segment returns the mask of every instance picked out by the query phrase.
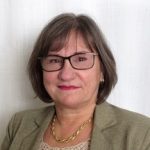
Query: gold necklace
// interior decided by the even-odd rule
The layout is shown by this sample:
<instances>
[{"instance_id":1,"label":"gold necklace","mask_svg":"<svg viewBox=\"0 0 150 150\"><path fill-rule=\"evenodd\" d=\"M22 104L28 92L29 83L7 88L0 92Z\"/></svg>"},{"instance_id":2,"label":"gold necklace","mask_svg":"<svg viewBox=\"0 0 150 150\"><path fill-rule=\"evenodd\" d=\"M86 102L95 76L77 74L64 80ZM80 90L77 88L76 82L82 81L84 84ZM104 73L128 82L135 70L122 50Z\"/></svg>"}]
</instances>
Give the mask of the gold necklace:
<instances>
[{"instance_id":1,"label":"gold necklace","mask_svg":"<svg viewBox=\"0 0 150 150\"><path fill-rule=\"evenodd\" d=\"M51 128L52 135L54 138L56 142L61 143L69 143L71 141L75 140L76 138L83 129L91 122L92 118L89 119L83 122L75 132L70 136L66 138L58 138L56 135L55 129L56 115L55 115L52 121Z\"/></svg>"}]
</instances>

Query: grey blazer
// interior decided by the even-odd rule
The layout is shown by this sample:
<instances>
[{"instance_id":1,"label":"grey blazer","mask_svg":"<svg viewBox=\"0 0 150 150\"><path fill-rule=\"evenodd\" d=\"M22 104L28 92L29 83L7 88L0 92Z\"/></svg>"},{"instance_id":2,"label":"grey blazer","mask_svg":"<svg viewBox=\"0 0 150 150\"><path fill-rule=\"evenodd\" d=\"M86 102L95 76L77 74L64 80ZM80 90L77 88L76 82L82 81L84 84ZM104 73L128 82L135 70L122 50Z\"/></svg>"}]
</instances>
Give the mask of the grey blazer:
<instances>
[{"instance_id":1,"label":"grey blazer","mask_svg":"<svg viewBox=\"0 0 150 150\"><path fill-rule=\"evenodd\" d=\"M106 102L96 106L94 117L94 127L92 133L91 139L90 150L150 150L150 119L144 116L131 112L122 109L112 105ZM30 110L18 113L12 118L8 126L6 136L1 146L1 150L38 150L39 145L42 140L43 134L52 118L55 112L54 106L50 106L48 107L36 110Z\"/></svg>"}]
</instances>

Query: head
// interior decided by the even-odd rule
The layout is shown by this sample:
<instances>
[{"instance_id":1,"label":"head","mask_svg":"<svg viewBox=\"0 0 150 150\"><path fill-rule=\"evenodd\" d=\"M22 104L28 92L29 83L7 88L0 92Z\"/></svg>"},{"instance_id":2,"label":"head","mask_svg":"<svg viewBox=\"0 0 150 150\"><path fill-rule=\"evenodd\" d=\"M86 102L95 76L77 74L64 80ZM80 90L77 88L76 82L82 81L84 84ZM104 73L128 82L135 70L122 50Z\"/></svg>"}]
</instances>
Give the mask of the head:
<instances>
[{"instance_id":1,"label":"head","mask_svg":"<svg viewBox=\"0 0 150 150\"><path fill-rule=\"evenodd\" d=\"M76 35L80 34L84 40L88 48L93 52L97 53L98 55L100 69L102 73L103 79L99 84L99 87L97 95L97 101L96 103L98 104L106 100L110 93L112 89L115 85L117 81L116 66L116 64L113 56L102 34L102 33L97 25L94 20L93 20L89 17L85 15L77 15L70 13L66 13L68 14L62 14L56 17L46 25L47 26L43 29L36 42L28 64L28 70L31 83L36 94L41 100L48 103L52 102L52 99L50 93L49 95L47 91L45 88L43 81L43 70L41 64L41 60L40 62L38 58L45 57L50 53L48 52L57 51L58 51L64 48L67 44L69 40L67 39L71 36L69 35L73 32L77 34Z\"/></svg>"}]
</instances>

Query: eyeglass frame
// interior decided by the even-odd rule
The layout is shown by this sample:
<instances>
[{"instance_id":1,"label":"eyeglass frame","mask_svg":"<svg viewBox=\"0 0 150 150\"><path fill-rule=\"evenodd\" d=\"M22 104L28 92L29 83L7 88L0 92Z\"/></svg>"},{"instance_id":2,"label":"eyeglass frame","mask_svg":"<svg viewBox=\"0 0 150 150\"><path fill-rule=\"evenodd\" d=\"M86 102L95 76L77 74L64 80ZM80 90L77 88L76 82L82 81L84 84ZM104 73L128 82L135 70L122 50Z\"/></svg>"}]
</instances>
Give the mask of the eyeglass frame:
<instances>
[{"instance_id":1,"label":"eyeglass frame","mask_svg":"<svg viewBox=\"0 0 150 150\"><path fill-rule=\"evenodd\" d=\"M86 52L82 53L83 52L79 53L76 53L72 55L66 57L58 55L52 55L52 54L42 57L38 57L38 61L39 59L40 61L44 58L46 58L50 56L54 56L62 58L63 61L62 64L60 68L56 70L53 70L49 71L43 68L42 63L41 64L42 70L43 70L47 72L53 72L61 70L64 66L65 62L65 60L69 60L69 62L72 68L78 70L86 70L90 69L94 66L95 60L95 56L99 56L99 54L91 52ZM80 54L92 54L93 56L93 63L91 67L83 69L81 69L74 67L72 63L71 62L71 57L78 55Z\"/></svg>"}]
</instances>

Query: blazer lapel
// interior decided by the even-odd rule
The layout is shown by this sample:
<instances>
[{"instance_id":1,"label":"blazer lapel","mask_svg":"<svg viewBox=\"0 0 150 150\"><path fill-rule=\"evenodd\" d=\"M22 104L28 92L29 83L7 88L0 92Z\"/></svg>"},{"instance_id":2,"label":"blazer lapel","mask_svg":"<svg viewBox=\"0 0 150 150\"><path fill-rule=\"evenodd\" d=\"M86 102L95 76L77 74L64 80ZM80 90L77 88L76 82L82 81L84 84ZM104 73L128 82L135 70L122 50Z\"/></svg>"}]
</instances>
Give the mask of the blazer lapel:
<instances>
[{"instance_id":1,"label":"blazer lapel","mask_svg":"<svg viewBox=\"0 0 150 150\"><path fill-rule=\"evenodd\" d=\"M44 132L47 128L55 112L55 111L54 107L48 107L46 112L43 114L42 114L36 118L34 118L31 125L30 124L30 129L28 133L26 133L26 135L23 141L21 146L21 150L38 150L39 147L41 142L42 142L43 138Z\"/></svg>"},{"instance_id":2,"label":"blazer lapel","mask_svg":"<svg viewBox=\"0 0 150 150\"><path fill-rule=\"evenodd\" d=\"M94 115L94 126L92 134L91 141L90 150L111 150L113 149L111 145L111 142L107 140L107 137L105 135L106 132L110 132L107 129L111 127L112 126L114 126L117 122L117 120L116 119L113 111L107 102L105 102L101 104L96 106L96 107Z\"/></svg>"},{"instance_id":3,"label":"blazer lapel","mask_svg":"<svg viewBox=\"0 0 150 150\"><path fill-rule=\"evenodd\" d=\"M92 140L91 141L90 150L112 150L110 143L109 143L103 134L99 129L98 127L95 127L93 133Z\"/></svg>"}]
</instances>

